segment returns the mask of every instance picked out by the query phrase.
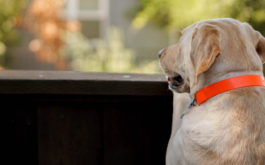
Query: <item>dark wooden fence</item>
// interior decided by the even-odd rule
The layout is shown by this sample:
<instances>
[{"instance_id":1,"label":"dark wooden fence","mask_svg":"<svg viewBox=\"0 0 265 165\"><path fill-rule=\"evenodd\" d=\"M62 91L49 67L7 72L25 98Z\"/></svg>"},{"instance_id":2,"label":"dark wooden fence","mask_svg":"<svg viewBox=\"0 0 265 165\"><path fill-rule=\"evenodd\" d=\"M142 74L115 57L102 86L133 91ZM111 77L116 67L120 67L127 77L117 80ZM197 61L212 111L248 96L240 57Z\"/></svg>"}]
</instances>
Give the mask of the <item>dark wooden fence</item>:
<instances>
[{"instance_id":1,"label":"dark wooden fence","mask_svg":"<svg viewBox=\"0 0 265 165\"><path fill-rule=\"evenodd\" d=\"M10 71L0 71L0 84L1 112L4 123L4 127L2 132L3 142L3 157L8 162L3 164L52 165L164 165L167 143L170 135L172 106L172 98L171 93L167 88L167 84L162 75L137 75L115 74L89 73L72 72Z\"/></svg>"}]
</instances>

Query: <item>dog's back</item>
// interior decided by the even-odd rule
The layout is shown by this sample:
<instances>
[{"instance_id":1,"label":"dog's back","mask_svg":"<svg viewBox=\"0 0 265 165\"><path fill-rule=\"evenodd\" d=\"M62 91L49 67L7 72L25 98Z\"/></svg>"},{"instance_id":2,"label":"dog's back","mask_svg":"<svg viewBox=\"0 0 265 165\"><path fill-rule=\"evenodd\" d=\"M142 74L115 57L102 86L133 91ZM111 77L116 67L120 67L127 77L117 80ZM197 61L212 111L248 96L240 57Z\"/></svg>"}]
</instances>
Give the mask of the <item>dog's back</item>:
<instances>
[{"instance_id":1,"label":"dog's back","mask_svg":"<svg viewBox=\"0 0 265 165\"><path fill-rule=\"evenodd\" d=\"M202 165L213 165L211 164L220 165L265 165L265 89L261 87L250 87L248 88L239 89L231 91L226 94L214 99L214 101L209 100L207 106L203 109L200 107L193 108L192 113L188 113L183 119L183 128L178 132L182 139L181 148L184 150L183 153L188 153L187 160L188 164L196 164L196 162L203 162Z\"/></svg>"}]
</instances>

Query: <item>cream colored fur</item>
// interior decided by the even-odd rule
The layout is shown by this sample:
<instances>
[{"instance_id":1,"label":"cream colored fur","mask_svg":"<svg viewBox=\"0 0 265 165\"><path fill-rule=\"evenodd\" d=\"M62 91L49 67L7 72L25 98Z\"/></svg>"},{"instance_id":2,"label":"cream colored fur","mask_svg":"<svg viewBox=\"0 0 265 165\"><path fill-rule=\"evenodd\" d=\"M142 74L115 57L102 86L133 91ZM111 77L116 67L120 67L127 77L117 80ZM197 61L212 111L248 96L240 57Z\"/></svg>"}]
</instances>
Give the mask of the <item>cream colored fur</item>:
<instances>
[{"instance_id":1,"label":"cream colored fur","mask_svg":"<svg viewBox=\"0 0 265 165\"><path fill-rule=\"evenodd\" d=\"M171 137L169 141L166 157L166 165L265 165L265 87L249 87L233 90L214 97L199 106L188 107L193 99L196 92L206 86L221 80L237 76L250 74L263 75L262 71L263 69L262 64L265 58L265 40L262 35L246 23L242 23L233 19L225 18L227 19L216 19L199 22L192 25L183 30L182 36L177 44L166 49L163 53L160 59L161 66L165 73L169 77L173 77L178 74L183 77L185 83L174 90L174 108ZM179 118L184 114L183 119Z\"/></svg>"}]
</instances>

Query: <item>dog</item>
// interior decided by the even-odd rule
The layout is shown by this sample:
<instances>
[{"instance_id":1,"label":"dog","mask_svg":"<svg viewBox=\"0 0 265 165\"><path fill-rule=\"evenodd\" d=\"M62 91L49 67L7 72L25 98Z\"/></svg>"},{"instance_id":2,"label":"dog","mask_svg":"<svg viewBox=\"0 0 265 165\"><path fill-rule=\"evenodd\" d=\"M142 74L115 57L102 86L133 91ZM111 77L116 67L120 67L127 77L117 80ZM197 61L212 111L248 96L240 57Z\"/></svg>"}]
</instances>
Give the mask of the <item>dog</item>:
<instances>
[{"instance_id":1,"label":"dog","mask_svg":"<svg viewBox=\"0 0 265 165\"><path fill-rule=\"evenodd\" d=\"M223 92L211 97L199 105L197 96L199 91L219 82L230 79L247 75L251 75L255 77L259 77L263 76L263 67L262 65L265 61L265 39L259 32L255 30L247 23L243 23L231 18L221 18L202 21L191 25L184 29L177 44L164 49L159 52L159 59L160 65L165 74L168 79L169 87L173 92L174 96L172 129L170 138L167 149L166 160L166 165L265 165L265 89L264 85L242 87ZM242 81L239 85L246 81Z\"/></svg>"}]
</instances>

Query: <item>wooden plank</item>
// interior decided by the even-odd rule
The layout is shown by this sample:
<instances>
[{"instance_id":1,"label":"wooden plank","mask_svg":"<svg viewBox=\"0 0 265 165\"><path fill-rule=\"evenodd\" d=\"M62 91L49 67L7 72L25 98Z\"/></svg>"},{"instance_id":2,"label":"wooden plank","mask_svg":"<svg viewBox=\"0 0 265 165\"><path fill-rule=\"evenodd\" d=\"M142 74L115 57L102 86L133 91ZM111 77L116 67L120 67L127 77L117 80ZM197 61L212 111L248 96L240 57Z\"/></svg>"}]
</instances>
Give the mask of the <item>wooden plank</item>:
<instances>
[{"instance_id":1,"label":"wooden plank","mask_svg":"<svg viewBox=\"0 0 265 165\"><path fill-rule=\"evenodd\" d=\"M129 81L133 82L137 81L144 82L164 82L166 81L165 76L164 76L160 74L135 74L117 73L89 72L66 71L33 71L13 70L5 70L0 72L0 80L56 80L54 81L63 80L71 80L80 81L84 80L109 81Z\"/></svg>"},{"instance_id":2,"label":"wooden plank","mask_svg":"<svg viewBox=\"0 0 265 165\"><path fill-rule=\"evenodd\" d=\"M102 122L103 112L96 108L92 105L86 106L78 104L66 104L60 105L43 105L38 109L39 127L38 136L39 146L38 144L39 152L38 156L39 158L39 165L56 165L60 164L67 165L89 165L87 164L96 165L101 165L103 160L102 157L103 153L102 136Z\"/></svg>"},{"instance_id":3,"label":"wooden plank","mask_svg":"<svg viewBox=\"0 0 265 165\"><path fill-rule=\"evenodd\" d=\"M162 75L149 75L127 74L110 74L71 72L56 72L22 71L0 71L0 93L5 94L45 94L56 95L60 94L67 95L74 95L72 94L81 95L129 95L158 96L168 96L172 93L168 90L167 83Z\"/></svg>"},{"instance_id":4,"label":"wooden plank","mask_svg":"<svg viewBox=\"0 0 265 165\"><path fill-rule=\"evenodd\" d=\"M170 134L172 108L171 103L171 99L166 97L142 97L142 99L131 99L131 101L120 102L119 104L113 105L105 112L104 117L104 165L158 165L165 164L165 159L166 149Z\"/></svg>"},{"instance_id":5,"label":"wooden plank","mask_svg":"<svg viewBox=\"0 0 265 165\"><path fill-rule=\"evenodd\" d=\"M170 133L172 106L171 102L172 98L163 96L159 97L139 96L103 96L94 98L95 97L85 97L78 101L61 100L53 101L49 99L40 104L39 113L39 139L39 165L71 164L86 165L86 164L101 165L131 165L135 164L144 165L157 165L164 164L166 148Z\"/></svg>"},{"instance_id":6,"label":"wooden plank","mask_svg":"<svg viewBox=\"0 0 265 165\"><path fill-rule=\"evenodd\" d=\"M4 128L2 131L1 136L3 140L3 144L2 149L3 152L2 157L3 164L19 164L36 165L38 158L37 153L38 149L37 144L37 115L35 107L35 103L29 98L25 98L17 97L13 95L6 96L0 95L1 103L1 113L3 120Z\"/></svg>"}]
</instances>

